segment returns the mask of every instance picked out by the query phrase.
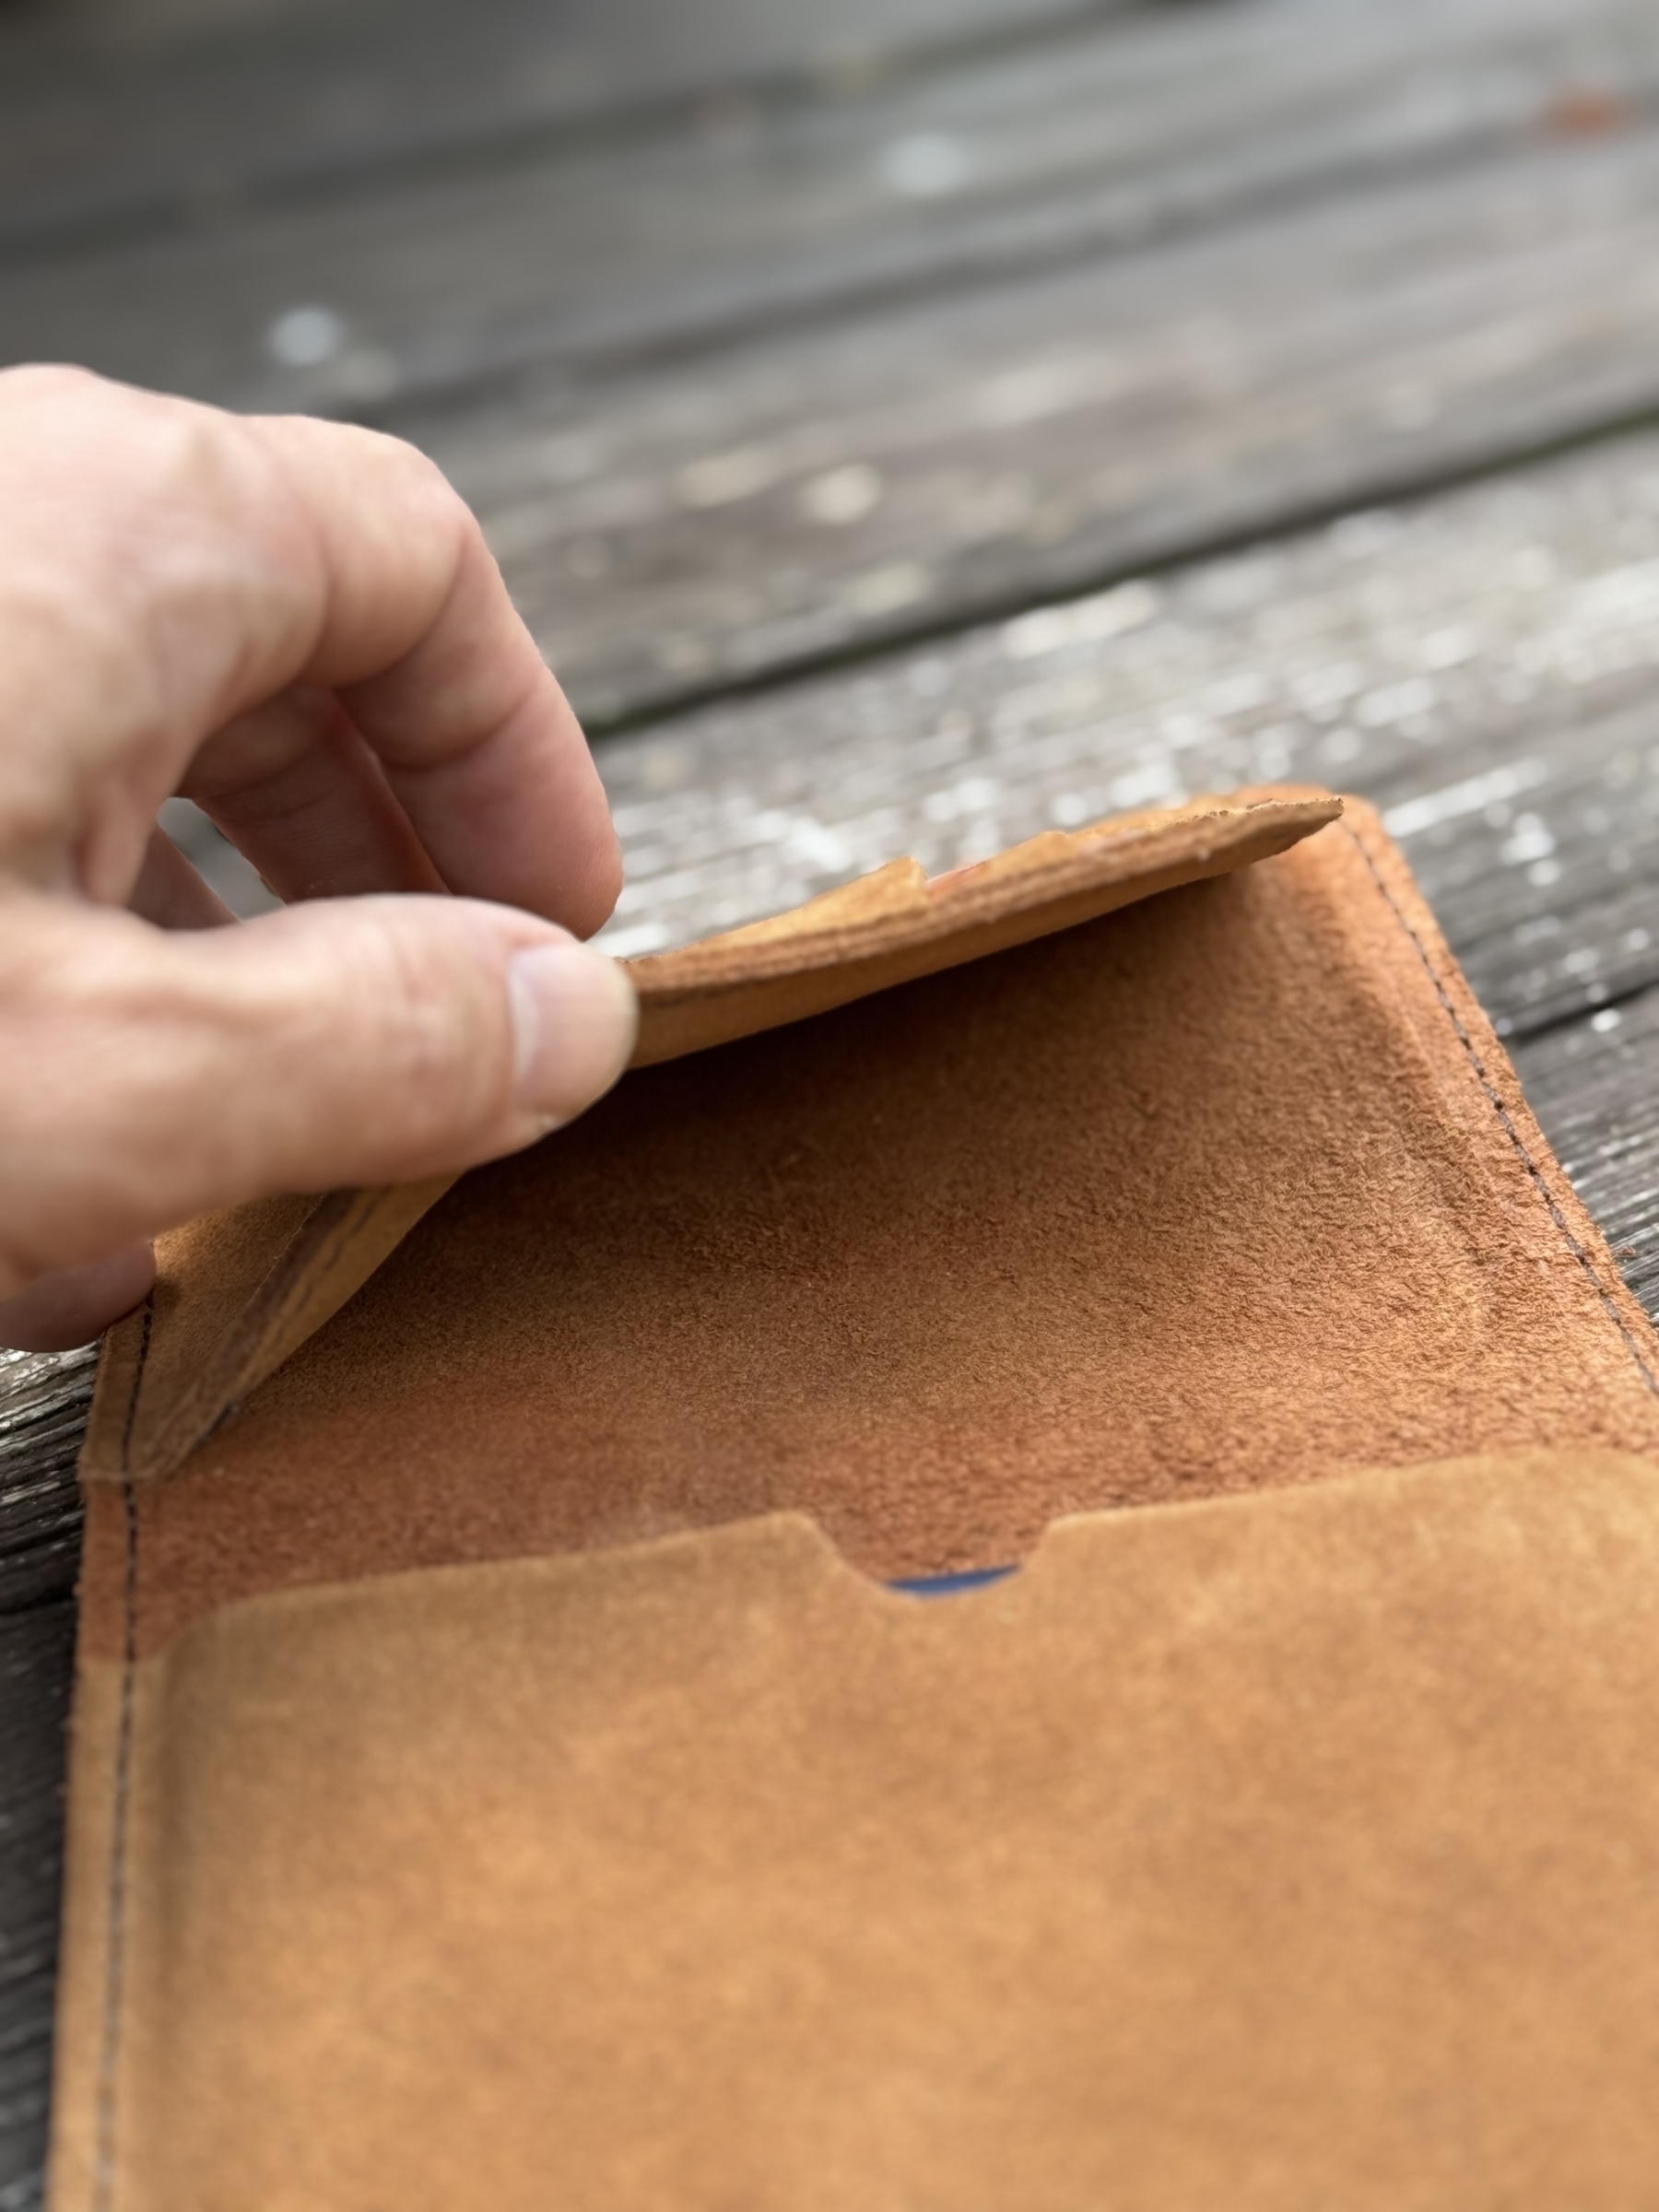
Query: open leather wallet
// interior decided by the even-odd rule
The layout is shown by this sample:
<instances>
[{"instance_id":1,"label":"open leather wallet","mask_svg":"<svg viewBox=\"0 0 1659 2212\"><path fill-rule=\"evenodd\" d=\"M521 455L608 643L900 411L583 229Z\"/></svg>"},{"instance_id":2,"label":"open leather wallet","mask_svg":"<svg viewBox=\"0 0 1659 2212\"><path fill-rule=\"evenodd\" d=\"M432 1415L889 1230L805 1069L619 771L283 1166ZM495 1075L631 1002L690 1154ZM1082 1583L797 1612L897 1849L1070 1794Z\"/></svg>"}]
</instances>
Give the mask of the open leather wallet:
<instances>
[{"instance_id":1,"label":"open leather wallet","mask_svg":"<svg viewBox=\"0 0 1659 2212\"><path fill-rule=\"evenodd\" d=\"M1498 1044L1374 816L1314 793L1279 791L1053 835L933 885L904 863L780 920L634 965L644 1010L636 1073L575 1126L453 1185L257 1205L169 1239L154 1297L106 1343L91 1429L53 2185L55 2212L1411 2212L1659 2203L1659 1344L1550 1154Z\"/></svg>"}]
</instances>

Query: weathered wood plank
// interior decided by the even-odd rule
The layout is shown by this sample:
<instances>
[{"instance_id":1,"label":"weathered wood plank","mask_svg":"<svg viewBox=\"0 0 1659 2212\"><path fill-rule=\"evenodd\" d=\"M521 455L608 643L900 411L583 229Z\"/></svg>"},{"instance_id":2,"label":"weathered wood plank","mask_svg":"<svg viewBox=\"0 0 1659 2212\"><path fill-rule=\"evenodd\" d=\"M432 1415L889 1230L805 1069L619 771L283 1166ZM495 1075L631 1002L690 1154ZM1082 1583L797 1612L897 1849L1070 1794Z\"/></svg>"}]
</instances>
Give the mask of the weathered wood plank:
<instances>
[{"instance_id":1,"label":"weathered wood plank","mask_svg":"<svg viewBox=\"0 0 1659 2212\"><path fill-rule=\"evenodd\" d=\"M321 226L316 265L266 264L296 218L14 274L0 296L0 353L85 358L183 385L279 401L327 392L262 383L261 348L285 314L380 284L399 296L402 335L353 327L314 374L371 388L436 382L559 348L588 370L467 418L407 418L484 511L521 596L589 716L600 721L1176 556L1206 542L1496 458L1650 405L1659 388L1659 135L1635 131L1605 143L1566 143L1045 276L702 355L668 370L594 372L594 354L661 339L680 316L774 316L794 290L824 301L935 265L1005 270L1064 231L1053 193L990 189L982 206L884 225L878 164L782 163L776 190L757 191L743 157L700 212L697 194L641 154L633 201L564 190L486 250L502 180L471 181L422 204L405 195ZM1221 150L1146 173L1147 144L1126 123L1123 176L1067 204L1095 242L1234 192L1243 163L1284 164L1366 142L1358 120L1300 80L1286 127L1226 136L1212 108L1192 107L1189 126ZM1095 127L1086 99L1046 128L1036 99L1018 125L1040 150ZM722 279L669 274L701 235L737 256ZM1372 119L1384 136L1421 107L1421 84L1404 76ZM1547 79L1493 68L1488 81L1535 102ZM1639 75L1653 59L1633 29L1624 65ZM1208 100L1240 73L1210 70ZM1476 69L1465 106L1484 113ZM865 102L845 128L870 132ZM909 128L888 147L930 142Z\"/></svg>"},{"instance_id":2,"label":"weathered wood plank","mask_svg":"<svg viewBox=\"0 0 1659 2212\"><path fill-rule=\"evenodd\" d=\"M1381 191L1158 252L621 380L599 391L557 391L461 428L432 421L421 434L485 516L521 602L589 718L597 722L1018 604L1525 452L1544 441L1642 411L1659 399L1659 135L1608 147L1562 148L1477 174Z\"/></svg>"},{"instance_id":3,"label":"weathered wood plank","mask_svg":"<svg viewBox=\"0 0 1659 2212\"><path fill-rule=\"evenodd\" d=\"M598 755L623 836L629 879L606 941L622 950L647 950L785 907L907 850L941 871L1046 828L1241 782L1296 778L1357 789L1382 804L1487 1006L1517 1038L1659 980L1659 438L1646 432L1462 490L1196 564L830 676L680 717L601 745Z\"/></svg>"},{"instance_id":4,"label":"weathered wood plank","mask_svg":"<svg viewBox=\"0 0 1659 2212\"><path fill-rule=\"evenodd\" d=\"M551 135L651 115L653 109L729 85L794 88L868 80L921 50L953 51L1058 21L1105 15L1124 0L770 0L760 8L741 0L567 0L552 7L506 0L355 0L248 10L253 21L169 27L167 10L138 11L116 3L104 9L0 11L0 246L29 246L204 219L230 203L340 188L388 170L510 158Z\"/></svg>"},{"instance_id":5,"label":"weathered wood plank","mask_svg":"<svg viewBox=\"0 0 1659 2212\"><path fill-rule=\"evenodd\" d=\"M838 307L1072 261L1298 194L1329 193L1346 179L1439 162L1547 129L1552 115L1613 124L1659 92L1659 21L1641 0L1405 0L1384 11L1342 0L1252 0L1250 6L1148 11L898 70L854 97L736 97L677 110L653 135L555 136L519 154L488 140L477 168L451 159L428 179L371 167L360 189L263 213L241 201L172 236L13 270L0 306L0 353L79 359L130 378L250 406L351 410L528 362L593 362Z\"/></svg>"},{"instance_id":6,"label":"weathered wood plank","mask_svg":"<svg viewBox=\"0 0 1659 2212\"><path fill-rule=\"evenodd\" d=\"M36 2202L45 2145L62 1856L62 1795L74 1637L74 1589L82 1518L74 1466L89 1399L93 1359L90 1352L36 1359L0 1350L0 2212L22 2212Z\"/></svg>"},{"instance_id":7,"label":"weathered wood plank","mask_svg":"<svg viewBox=\"0 0 1659 2212\"><path fill-rule=\"evenodd\" d=\"M1659 990L1651 992L1522 1042L1515 1049L1516 1065L1527 1095L1575 1186L1612 1243L1623 1274L1650 1312L1659 1318Z\"/></svg>"},{"instance_id":8,"label":"weathered wood plank","mask_svg":"<svg viewBox=\"0 0 1659 2212\"><path fill-rule=\"evenodd\" d=\"M75 1628L74 1601L66 1597L21 1614L0 1615L0 2208L25 2202L45 2150L63 1849L62 1797Z\"/></svg>"},{"instance_id":9,"label":"weathered wood plank","mask_svg":"<svg viewBox=\"0 0 1659 2212\"><path fill-rule=\"evenodd\" d=\"M1659 972L1659 758L1653 744L1658 688L1651 679L1641 699L1604 719L1523 724L1508 735L1448 747L1436 764L1434 791L1405 796L1390 810L1424 888L1501 1033L1515 1042L1652 986Z\"/></svg>"},{"instance_id":10,"label":"weathered wood plank","mask_svg":"<svg viewBox=\"0 0 1659 2212\"><path fill-rule=\"evenodd\" d=\"M94 1357L90 1349L64 1355L29 1356L0 1349L0 1617L38 1609L72 1595L77 1566L80 1507L75 1464L90 1399Z\"/></svg>"}]
</instances>

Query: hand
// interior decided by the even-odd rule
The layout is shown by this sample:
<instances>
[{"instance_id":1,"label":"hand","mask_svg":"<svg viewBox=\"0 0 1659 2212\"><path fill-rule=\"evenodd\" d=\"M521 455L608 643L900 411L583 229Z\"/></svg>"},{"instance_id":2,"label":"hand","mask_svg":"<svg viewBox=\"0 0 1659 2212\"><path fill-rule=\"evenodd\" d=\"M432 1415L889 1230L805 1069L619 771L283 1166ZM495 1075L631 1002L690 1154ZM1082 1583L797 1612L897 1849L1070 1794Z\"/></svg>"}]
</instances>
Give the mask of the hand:
<instances>
[{"instance_id":1,"label":"hand","mask_svg":"<svg viewBox=\"0 0 1659 2212\"><path fill-rule=\"evenodd\" d=\"M146 1295L152 1234L198 1213L261 1194L422 1177L515 1149L579 1111L616 1080L632 1045L635 1002L621 970L577 942L605 921L619 887L619 857L603 792L575 719L512 606L475 521L432 465L395 440L311 419L246 419L108 384L76 371L0 372L0 1340L33 1348L83 1342ZM195 798L291 907L236 925L155 823L159 806L175 792Z\"/></svg>"}]
</instances>

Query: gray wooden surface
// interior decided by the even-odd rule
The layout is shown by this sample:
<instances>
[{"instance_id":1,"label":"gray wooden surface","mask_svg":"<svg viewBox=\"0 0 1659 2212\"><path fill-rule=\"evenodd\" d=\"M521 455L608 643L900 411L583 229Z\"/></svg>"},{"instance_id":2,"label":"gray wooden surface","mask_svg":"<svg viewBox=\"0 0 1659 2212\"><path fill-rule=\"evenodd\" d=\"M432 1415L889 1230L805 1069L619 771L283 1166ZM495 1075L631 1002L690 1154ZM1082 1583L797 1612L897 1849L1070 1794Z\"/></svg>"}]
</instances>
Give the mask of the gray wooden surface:
<instances>
[{"instance_id":1,"label":"gray wooden surface","mask_svg":"<svg viewBox=\"0 0 1659 2212\"><path fill-rule=\"evenodd\" d=\"M14 2L0 20L0 241L57 253L106 239L235 221L253 204L333 193L457 162L492 167L589 131L627 131L731 86L779 91L867 83L929 53L968 50L1048 25L1112 15L1122 0L268 0L239 8L112 0L95 7Z\"/></svg>"},{"instance_id":2,"label":"gray wooden surface","mask_svg":"<svg viewBox=\"0 0 1659 2212\"><path fill-rule=\"evenodd\" d=\"M38 2201L40 2168L47 2114L62 1836L62 1783L74 1635L74 1590L80 1516L74 1469L91 1381L91 1352L33 1359L0 1350L0 2212L18 2212Z\"/></svg>"},{"instance_id":3,"label":"gray wooden surface","mask_svg":"<svg viewBox=\"0 0 1659 2212\"><path fill-rule=\"evenodd\" d=\"M629 882L606 942L641 952L778 909L908 850L943 868L1046 827L1249 780L1326 782L1372 796L1403 842L1563 1159L1652 1312L1659 1308L1659 21L1647 0L1214 0L1090 6L1039 0L582 0L342 2L263 9L242 30L147 36L109 10L0 16L0 359L58 354L242 406L300 406L385 422L429 447L479 507L520 600L591 724L625 842ZM37 2202L49 2045L61 1762L78 1514L71 1473L90 1361L0 1361L0 2212ZM197 817L169 818L245 910L262 894Z\"/></svg>"},{"instance_id":4,"label":"gray wooden surface","mask_svg":"<svg viewBox=\"0 0 1659 2212\"><path fill-rule=\"evenodd\" d=\"M1145 248L1163 237L1355 184L1570 141L1583 86L1616 85L1627 112L1593 112L1591 135L1618 135L1659 88L1659 22L1641 0L1478 0L1450 9L1436 0L1258 0L1062 18L1010 52L1006 37L970 37L900 58L854 89L831 77L716 88L683 106L504 146L497 135L417 168L380 161L326 193L261 190L255 168L221 177L226 210L140 225L125 198L118 234L69 246L26 228L27 195L1 237L0 346L50 351L230 403L370 410L465 389L511 369L595 369L608 379L619 359L709 346L790 319L840 320L852 306ZM310 302L338 313L342 342L320 359L294 360L271 342L284 313Z\"/></svg>"}]
</instances>

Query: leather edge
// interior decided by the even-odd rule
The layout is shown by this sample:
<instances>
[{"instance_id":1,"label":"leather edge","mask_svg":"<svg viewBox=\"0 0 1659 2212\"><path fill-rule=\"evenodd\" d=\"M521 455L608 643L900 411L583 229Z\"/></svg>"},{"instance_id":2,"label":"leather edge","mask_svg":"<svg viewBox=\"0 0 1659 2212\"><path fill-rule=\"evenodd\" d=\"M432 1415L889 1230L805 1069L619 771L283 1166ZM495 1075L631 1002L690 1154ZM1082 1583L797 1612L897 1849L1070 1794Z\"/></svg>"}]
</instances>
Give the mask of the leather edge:
<instances>
[{"instance_id":1,"label":"leather edge","mask_svg":"<svg viewBox=\"0 0 1659 2212\"><path fill-rule=\"evenodd\" d=\"M983 864L928 880L913 862L899 862L777 919L627 964L641 1000L641 1030L631 1066L653 1065L815 1015L1100 916L1132 902L1274 856L1341 817L1343 802L1331 794L1291 787L1110 821L1077 833L1046 832Z\"/></svg>"},{"instance_id":2,"label":"leather edge","mask_svg":"<svg viewBox=\"0 0 1659 2212\"><path fill-rule=\"evenodd\" d=\"M255 1387L347 1300L456 1179L446 1174L417 1183L332 1194L319 1200L258 1289L182 1394L159 1410L143 1403L142 1347L147 1323L144 1308L119 1323L105 1341L80 1471L84 1481L146 1480L169 1473Z\"/></svg>"}]
</instances>

